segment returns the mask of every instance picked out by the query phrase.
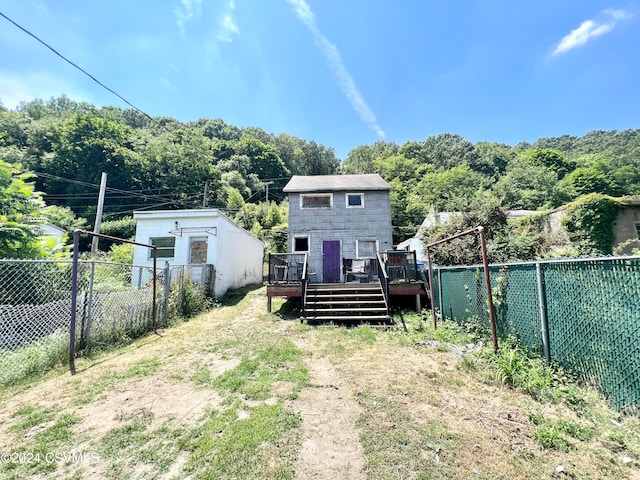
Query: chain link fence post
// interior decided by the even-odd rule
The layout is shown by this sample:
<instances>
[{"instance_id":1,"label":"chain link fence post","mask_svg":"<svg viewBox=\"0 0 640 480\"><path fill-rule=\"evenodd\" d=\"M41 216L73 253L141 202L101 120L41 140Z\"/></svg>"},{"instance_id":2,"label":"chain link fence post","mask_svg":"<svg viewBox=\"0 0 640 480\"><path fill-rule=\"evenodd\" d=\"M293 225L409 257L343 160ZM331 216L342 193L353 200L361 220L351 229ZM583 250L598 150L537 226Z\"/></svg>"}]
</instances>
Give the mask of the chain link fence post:
<instances>
[{"instance_id":1,"label":"chain link fence post","mask_svg":"<svg viewBox=\"0 0 640 480\"><path fill-rule=\"evenodd\" d=\"M550 364L550 352L548 328L547 308L545 287L544 274L540 262L536 262L536 282L538 294L538 300L540 316L542 340L544 353L547 364Z\"/></svg>"}]
</instances>

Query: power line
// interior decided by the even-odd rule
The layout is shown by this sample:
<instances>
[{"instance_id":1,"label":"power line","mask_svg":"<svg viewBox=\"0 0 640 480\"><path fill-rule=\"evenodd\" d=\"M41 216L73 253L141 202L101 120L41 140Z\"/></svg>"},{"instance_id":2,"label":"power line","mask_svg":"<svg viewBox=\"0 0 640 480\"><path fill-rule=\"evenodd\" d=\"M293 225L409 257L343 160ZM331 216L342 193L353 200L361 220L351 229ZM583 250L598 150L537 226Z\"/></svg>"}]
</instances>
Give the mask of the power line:
<instances>
[{"instance_id":1,"label":"power line","mask_svg":"<svg viewBox=\"0 0 640 480\"><path fill-rule=\"evenodd\" d=\"M90 78L96 83L120 99L132 108L149 119L153 121L153 118L145 112L138 108L116 92L97 79L92 75L82 68L67 58L36 35L32 33L5 15L4 13L0 12L0 16L1 16L18 28L36 40L50 50L59 57Z\"/></svg>"}]
</instances>

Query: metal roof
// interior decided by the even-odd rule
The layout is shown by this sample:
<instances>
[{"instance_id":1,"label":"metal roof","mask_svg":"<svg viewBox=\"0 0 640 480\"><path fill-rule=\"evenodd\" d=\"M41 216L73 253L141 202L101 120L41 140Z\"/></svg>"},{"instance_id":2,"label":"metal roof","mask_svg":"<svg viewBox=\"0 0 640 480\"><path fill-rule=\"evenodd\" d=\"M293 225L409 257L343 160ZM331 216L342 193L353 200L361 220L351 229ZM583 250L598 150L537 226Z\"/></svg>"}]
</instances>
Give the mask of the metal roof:
<instances>
[{"instance_id":1,"label":"metal roof","mask_svg":"<svg viewBox=\"0 0 640 480\"><path fill-rule=\"evenodd\" d=\"M390 185L377 174L364 174L360 175L330 175L302 176L294 175L283 189L284 193L311 192L344 191L383 190L391 190Z\"/></svg>"}]
</instances>

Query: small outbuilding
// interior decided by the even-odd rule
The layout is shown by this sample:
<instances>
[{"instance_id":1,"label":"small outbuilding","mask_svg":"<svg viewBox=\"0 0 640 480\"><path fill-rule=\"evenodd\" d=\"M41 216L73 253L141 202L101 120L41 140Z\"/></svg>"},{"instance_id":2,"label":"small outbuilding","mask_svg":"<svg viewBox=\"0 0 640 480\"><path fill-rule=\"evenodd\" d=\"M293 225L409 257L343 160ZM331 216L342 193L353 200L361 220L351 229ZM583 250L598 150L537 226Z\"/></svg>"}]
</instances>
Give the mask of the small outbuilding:
<instances>
[{"instance_id":1,"label":"small outbuilding","mask_svg":"<svg viewBox=\"0 0 640 480\"><path fill-rule=\"evenodd\" d=\"M166 261L171 265L186 265L192 267L191 272L197 272L197 266L213 265L215 274L211 294L219 298L229 290L252 284L260 284L263 280L263 266L264 244L217 209L195 209L188 210L137 211L133 213L136 221L136 242L156 246L158 267L164 266ZM154 263L151 249L136 245L134 252L134 264L140 266L150 266Z\"/></svg>"}]
</instances>

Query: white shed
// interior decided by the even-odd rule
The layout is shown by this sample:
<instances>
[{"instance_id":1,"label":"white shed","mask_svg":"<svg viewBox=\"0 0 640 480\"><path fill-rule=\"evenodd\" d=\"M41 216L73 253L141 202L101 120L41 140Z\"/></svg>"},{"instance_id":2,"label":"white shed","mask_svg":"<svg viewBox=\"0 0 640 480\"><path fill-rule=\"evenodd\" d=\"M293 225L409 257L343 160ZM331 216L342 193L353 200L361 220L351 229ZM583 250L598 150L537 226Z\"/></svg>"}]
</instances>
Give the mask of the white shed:
<instances>
[{"instance_id":1,"label":"white shed","mask_svg":"<svg viewBox=\"0 0 640 480\"><path fill-rule=\"evenodd\" d=\"M264 244L226 216L217 209L195 209L187 210L137 211L133 215L136 222L136 242L155 245L157 250L158 267L163 267L167 261L170 265L193 265L213 264L215 269L214 295L219 298L230 289L238 288L251 284L258 284L263 282L263 266ZM153 262L150 249L136 245L134 252L134 265L151 266Z\"/></svg>"}]
</instances>

